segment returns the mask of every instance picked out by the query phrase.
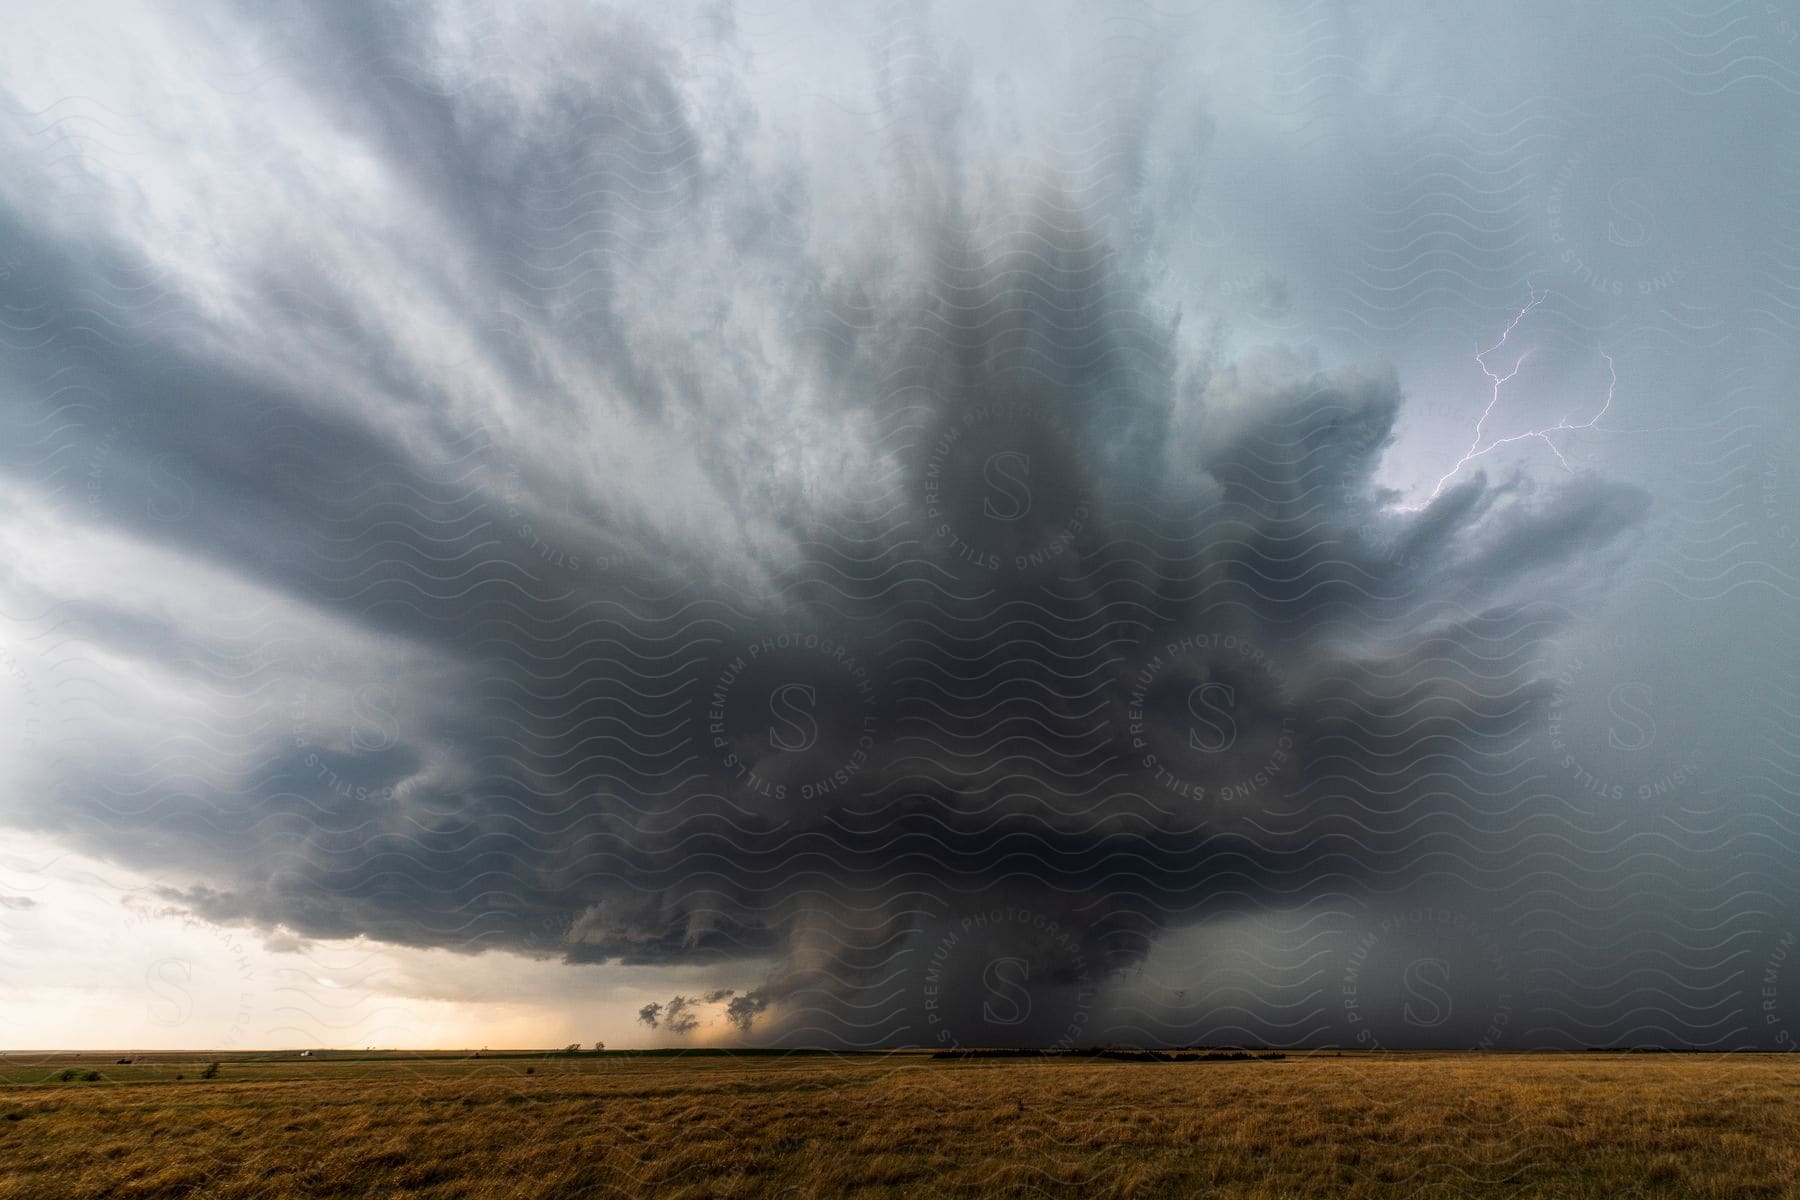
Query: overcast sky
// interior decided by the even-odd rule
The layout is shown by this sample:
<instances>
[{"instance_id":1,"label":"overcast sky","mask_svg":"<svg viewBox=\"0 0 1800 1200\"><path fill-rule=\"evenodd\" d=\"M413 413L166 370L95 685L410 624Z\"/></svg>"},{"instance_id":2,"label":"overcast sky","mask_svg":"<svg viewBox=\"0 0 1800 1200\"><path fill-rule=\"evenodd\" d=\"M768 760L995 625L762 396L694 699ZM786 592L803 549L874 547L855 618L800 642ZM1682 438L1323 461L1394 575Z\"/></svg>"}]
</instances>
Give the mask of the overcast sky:
<instances>
[{"instance_id":1,"label":"overcast sky","mask_svg":"<svg viewBox=\"0 0 1800 1200\"><path fill-rule=\"evenodd\" d=\"M959 1045L1006 1043L1792 1047L1800 1028L1800 489L1795 337L1800 320L1800 17L1758 0L1590 4L1181 3L1094 5L72 3L11 13L0 64L0 999L14 1046Z\"/></svg>"}]
</instances>

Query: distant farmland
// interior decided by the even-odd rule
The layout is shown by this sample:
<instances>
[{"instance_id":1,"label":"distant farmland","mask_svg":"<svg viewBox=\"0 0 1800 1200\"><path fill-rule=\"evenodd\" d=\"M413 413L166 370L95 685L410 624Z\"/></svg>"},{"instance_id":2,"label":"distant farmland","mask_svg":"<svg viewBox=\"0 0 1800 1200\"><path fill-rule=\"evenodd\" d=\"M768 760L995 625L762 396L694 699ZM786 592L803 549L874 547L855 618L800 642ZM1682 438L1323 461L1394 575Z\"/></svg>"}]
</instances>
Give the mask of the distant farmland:
<instances>
[{"instance_id":1,"label":"distant farmland","mask_svg":"<svg viewBox=\"0 0 1800 1200\"><path fill-rule=\"evenodd\" d=\"M1283 1059L1196 1056L1184 1061L997 1058L937 1059L923 1053L767 1056L543 1053L254 1055L196 1054L8 1055L0 1063L0 1197L284 1197L295 1196L548 1197L580 1194L675 1197L979 1196L1290 1197L1321 1196L1800 1197L1800 1055L1288 1055Z\"/></svg>"}]
</instances>

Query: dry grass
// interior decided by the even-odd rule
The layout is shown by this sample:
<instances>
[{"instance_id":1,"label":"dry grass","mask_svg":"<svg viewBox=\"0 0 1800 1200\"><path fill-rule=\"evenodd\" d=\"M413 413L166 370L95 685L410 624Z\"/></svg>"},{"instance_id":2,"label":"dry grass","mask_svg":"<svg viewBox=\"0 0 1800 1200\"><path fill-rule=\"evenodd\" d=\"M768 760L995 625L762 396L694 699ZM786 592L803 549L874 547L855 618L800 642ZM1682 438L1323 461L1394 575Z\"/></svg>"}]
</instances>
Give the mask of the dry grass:
<instances>
[{"instance_id":1,"label":"dry grass","mask_svg":"<svg viewBox=\"0 0 1800 1200\"><path fill-rule=\"evenodd\" d=\"M109 1057L0 1060L0 1169L0 1197L328 1196L555 1197L589 1193L681 1197L772 1197L992 1195L1294 1197L1326 1196L1800 1197L1800 1056L1613 1056L1609 1055L1296 1057L1277 1063L942 1062L911 1054L864 1058L722 1059L531 1058L226 1061L217 1080L196 1080L210 1055L140 1059L121 1067ZM74 1081L44 1084L78 1065Z\"/></svg>"}]
</instances>

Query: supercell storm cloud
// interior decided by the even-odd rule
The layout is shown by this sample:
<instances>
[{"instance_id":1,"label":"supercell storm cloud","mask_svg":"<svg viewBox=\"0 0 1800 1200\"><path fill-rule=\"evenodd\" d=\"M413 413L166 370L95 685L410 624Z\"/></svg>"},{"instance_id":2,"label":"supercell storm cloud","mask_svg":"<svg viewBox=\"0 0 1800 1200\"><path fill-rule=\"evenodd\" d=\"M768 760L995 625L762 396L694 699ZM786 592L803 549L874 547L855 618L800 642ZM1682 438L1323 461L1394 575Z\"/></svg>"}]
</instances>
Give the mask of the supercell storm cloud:
<instances>
[{"instance_id":1,"label":"supercell storm cloud","mask_svg":"<svg viewBox=\"0 0 1800 1200\"><path fill-rule=\"evenodd\" d=\"M1742 118L1793 104L1794 63L1695 87L1713 18L1636 17L1616 67L1581 66L1551 14L1491 33L1488 60L1365 25L1333 5L993 14L967 20L907 4L864 16L712 6L662 13L555 3L507 13L351 4L34 17L84 48L78 58L7 51L0 200L4 668L14 740L1 815L21 842L0 864L12 957L49 930L61 854L105 867L76 881L109 912L247 939L302 978L300 1010L258 999L241 1037L406 1042L406 1031L321 997L322 957L449 950L398 980L361 977L356 1002L454 997L483 962L634 981L600 1030L621 1044L712 1040L789 1046L1182 1044L1787 1047L1800 1024L1793 687L1792 232L1739 185L1691 198L1626 115L1621 88L1667 110L1663 133L1747 180L1783 152ZM1386 79L1333 70L1337 43L1392 66Z\"/></svg>"}]
</instances>

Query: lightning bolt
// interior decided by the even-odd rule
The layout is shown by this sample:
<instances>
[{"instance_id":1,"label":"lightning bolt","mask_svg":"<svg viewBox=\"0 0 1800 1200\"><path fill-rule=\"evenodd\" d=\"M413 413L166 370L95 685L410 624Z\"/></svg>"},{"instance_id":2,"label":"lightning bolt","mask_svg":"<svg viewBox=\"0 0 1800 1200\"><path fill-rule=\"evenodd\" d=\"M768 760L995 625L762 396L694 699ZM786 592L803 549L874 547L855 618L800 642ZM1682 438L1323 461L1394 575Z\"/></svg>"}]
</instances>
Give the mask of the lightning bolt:
<instances>
[{"instance_id":1,"label":"lightning bolt","mask_svg":"<svg viewBox=\"0 0 1800 1200\"><path fill-rule=\"evenodd\" d=\"M1604 403L1592 417L1578 424L1572 424L1566 413L1555 425L1493 440L1484 445L1485 427L1500 400L1501 388L1517 375L1530 355L1529 351L1520 353L1506 374L1498 374L1486 360L1503 349L1521 321L1549 296L1550 292L1538 293L1531 289L1528 303L1511 320L1496 343L1475 355L1475 361L1492 385L1490 398L1476 425L1469 450L1441 477L1426 503L1435 500L1454 476L1466 465L1500 447L1533 438L1543 441L1565 469L1573 470L1551 435L1562 432L1590 429L1611 409L1617 384L1616 366L1610 353L1600 351L1608 366L1610 379Z\"/></svg>"}]
</instances>

